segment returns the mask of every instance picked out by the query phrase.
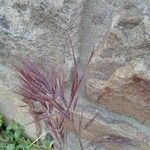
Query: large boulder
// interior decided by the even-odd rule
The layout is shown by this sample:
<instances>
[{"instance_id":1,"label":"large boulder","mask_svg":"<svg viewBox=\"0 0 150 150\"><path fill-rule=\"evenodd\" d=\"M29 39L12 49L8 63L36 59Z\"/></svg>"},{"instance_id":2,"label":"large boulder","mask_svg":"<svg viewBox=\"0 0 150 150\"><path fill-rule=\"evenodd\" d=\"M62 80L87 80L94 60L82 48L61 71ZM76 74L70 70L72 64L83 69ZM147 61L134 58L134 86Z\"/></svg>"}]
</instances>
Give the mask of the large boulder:
<instances>
[{"instance_id":1,"label":"large boulder","mask_svg":"<svg viewBox=\"0 0 150 150\"><path fill-rule=\"evenodd\" d=\"M149 122L150 118L150 69L150 32L148 28L148 24L150 24L149 20L148 9L146 14L145 12L147 6L143 3L145 10L140 7L134 3L131 3L129 7L124 7L124 5L115 12L112 21L110 28L103 37L102 41L97 48L91 64L88 77L86 83L86 93L89 98L96 103L110 110L126 116L132 117L143 123Z\"/></svg>"}]
</instances>

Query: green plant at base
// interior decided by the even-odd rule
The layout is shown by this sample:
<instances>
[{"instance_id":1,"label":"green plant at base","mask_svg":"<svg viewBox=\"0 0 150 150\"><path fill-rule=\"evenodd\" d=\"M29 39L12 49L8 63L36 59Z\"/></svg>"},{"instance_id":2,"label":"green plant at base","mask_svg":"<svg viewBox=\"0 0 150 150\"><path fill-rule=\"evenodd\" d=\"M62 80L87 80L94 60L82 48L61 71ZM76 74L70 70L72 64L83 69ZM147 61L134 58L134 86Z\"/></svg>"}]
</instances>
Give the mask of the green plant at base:
<instances>
[{"instance_id":1,"label":"green plant at base","mask_svg":"<svg viewBox=\"0 0 150 150\"><path fill-rule=\"evenodd\" d=\"M3 116L1 114L0 117L0 130L1 128L0 137L0 150L53 150L50 147L51 143L52 143L49 139L45 139L38 143L36 143L32 144L32 141L24 135L24 130L22 126L21 126L17 123L13 121L4 129L5 128L2 128L4 124ZM30 147L28 146L31 145Z\"/></svg>"}]
</instances>

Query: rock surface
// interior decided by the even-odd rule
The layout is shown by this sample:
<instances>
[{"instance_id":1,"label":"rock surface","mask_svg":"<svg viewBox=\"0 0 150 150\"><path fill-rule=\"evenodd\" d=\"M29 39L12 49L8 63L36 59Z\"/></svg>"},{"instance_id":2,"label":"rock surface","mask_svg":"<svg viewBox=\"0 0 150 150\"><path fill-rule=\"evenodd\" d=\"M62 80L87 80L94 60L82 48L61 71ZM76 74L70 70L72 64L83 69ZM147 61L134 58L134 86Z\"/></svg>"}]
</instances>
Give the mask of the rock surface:
<instances>
[{"instance_id":1,"label":"rock surface","mask_svg":"<svg viewBox=\"0 0 150 150\"><path fill-rule=\"evenodd\" d=\"M95 111L100 114L89 131L85 131L82 138L93 137L92 133L100 135L109 134L114 134L129 138L139 143L139 147L133 147L122 145L104 144L103 147L110 150L149 150L150 136L149 138L150 120L150 31L150 0L58 0L0 0L0 112L6 116L8 120L13 119L23 125L34 120L28 113L28 109L20 106L25 105L20 101L21 97L17 95L14 91L18 90L18 79L13 66L19 64L20 57L27 57L46 70L51 65L58 67L64 68L66 75L66 80L69 84L71 71L73 65L72 52L73 47L80 66L82 70L92 49L95 48L95 54L89 67L85 88L83 86L82 96L86 98L85 101L81 98L86 104L81 104L80 108L84 109L88 113L84 115L85 121L95 114ZM26 134L32 138L36 138L37 130L35 125L25 126ZM71 148L77 148L72 144L70 140ZM93 101L92 105L88 100ZM101 149L98 145L97 149Z\"/></svg>"},{"instance_id":2,"label":"rock surface","mask_svg":"<svg viewBox=\"0 0 150 150\"><path fill-rule=\"evenodd\" d=\"M94 144L89 147L89 150L101 150L101 146L109 150L148 150L150 147L150 129L145 127L138 122L130 118L123 116L119 115L116 113L111 113L105 109L94 105L95 104L89 103L87 104L85 99L81 99L75 114L74 117L75 122L75 126L78 130L79 123L81 120L80 114L81 115L83 110L82 127L82 132L81 136L85 139L91 141L93 141ZM97 116L93 123L89 127L85 129L86 123L94 117L97 113ZM72 125L69 124L69 122L66 122L66 125L71 132L74 133L74 129L73 129ZM70 144L74 145L78 141L76 135L75 137L76 137L73 141L71 139ZM104 139L110 136L108 139L109 142L101 142L103 138ZM84 147L86 147L88 142L84 141ZM117 138L118 136L121 143L117 143ZM70 137L70 133L69 136L70 139L72 136Z\"/></svg>"},{"instance_id":3,"label":"rock surface","mask_svg":"<svg viewBox=\"0 0 150 150\"><path fill-rule=\"evenodd\" d=\"M1 38L0 47L1 49L0 62L4 64L12 64L17 58L17 56L29 57L38 64L44 66L44 68L50 64L54 65L58 67L63 64L66 72L67 79L69 79L70 72L73 62L72 57L71 45L69 41L69 35L72 42L73 47L75 48L76 54L78 57L79 35L79 27L81 18L80 13L83 8L81 0L73 2L74 1L68 1L60 0L56 2L55 0L42 0L44 1L36 0L38 1L32 0L0 0L0 28Z\"/></svg>"},{"instance_id":4,"label":"rock surface","mask_svg":"<svg viewBox=\"0 0 150 150\"><path fill-rule=\"evenodd\" d=\"M99 45L96 50L95 55L92 60L86 85L86 93L88 97L96 103L110 110L136 119L142 123L150 119L150 81L150 32L147 27L150 16L147 14L150 14L148 7L150 4L146 5L143 1L142 4L133 2L131 3L125 3L120 6L114 13L110 26L109 30L105 33Z\"/></svg>"}]
</instances>

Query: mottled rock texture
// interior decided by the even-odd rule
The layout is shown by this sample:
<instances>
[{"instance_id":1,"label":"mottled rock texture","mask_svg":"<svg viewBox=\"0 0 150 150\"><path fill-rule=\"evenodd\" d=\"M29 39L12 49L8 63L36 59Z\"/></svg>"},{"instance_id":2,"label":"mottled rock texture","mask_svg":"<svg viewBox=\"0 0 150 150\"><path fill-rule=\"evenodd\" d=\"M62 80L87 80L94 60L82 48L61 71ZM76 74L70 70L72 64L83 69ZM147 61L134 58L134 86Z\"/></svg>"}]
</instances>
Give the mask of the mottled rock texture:
<instances>
[{"instance_id":1,"label":"mottled rock texture","mask_svg":"<svg viewBox=\"0 0 150 150\"><path fill-rule=\"evenodd\" d=\"M150 148L150 130L149 130L138 122L132 119L127 118L127 117L112 113L91 103L86 103L84 99L82 99L82 100L79 104L75 114L74 117L76 127L78 128L79 124L81 120L81 114L83 111L82 126L82 132L81 136L85 139L90 141L94 141L94 144L87 150L100 150L102 149L98 146L100 145L108 150L149 150ZM126 139L130 141L131 142L125 144L114 143L117 141L111 142L101 142L103 138L111 136L112 135L113 135L115 140L115 136L119 136L120 141L121 140ZM85 124L87 124L96 113L98 115L97 116L93 123L89 127L85 129ZM69 122L66 122L66 125L69 130L74 134L74 130L72 126ZM71 142L73 146L74 144L75 142L76 144L76 139L75 139ZM86 147L88 142L84 142L84 147Z\"/></svg>"},{"instance_id":2,"label":"mottled rock texture","mask_svg":"<svg viewBox=\"0 0 150 150\"><path fill-rule=\"evenodd\" d=\"M18 64L20 57L27 57L46 70L51 65L57 68L62 67L66 74L65 79L69 84L71 71L73 65L72 52L72 48L74 48L79 63L79 67L83 68L91 51L94 47L95 53L92 59L87 75L87 79L80 96L87 99L80 98L84 102L79 108L85 110L84 117L86 121L98 111L99 114L91 128L83 134L83 138L91 138L95 135L115 134L123 137L130 138L140 145L132 147L124 145L103 144L104 148L112 150L149 150L150 138L150 61L150 0L56 0L0 0L0 112L4 114L9 120L13 119L22 124L30 122L34 119L29 115L27 107L19 107L23 105L20 101L21 97L14 93L18 88L19 83L13 66ZM37 129L33 126L25 126L26 133L31 137L35 138ZM77 116L80 114L77 111ZM88 101L89 99L93 104Z\"/></svg>"},{"instance_id":3,"label":"mottled rock texture","mask_svg":"<svg viewBox=\"0 0 150 150\"><path fill-rule=\"evenodd\" d=\"M88 78L86 84L86 93L91 100L100 105L110 110L136 119L142 123L150 119L150 69L150 31L148 27L150 17L150 13L149 9L150 3L133 1L129 2L125 1L121 4L118 3L119 7L117 7L113 14L109 29L105 32L99 45L98 45L90 67Z\"/></svg>"},{"instance_id":4,"label":"mottled rock texture","mask_svg":"<svg viewBox=\"0 0 150 150\"><path fill-rule=\"evenodd\" d=\"M63 64L65 69L67 73L65 74L69 77L71 68L73 63L71 55L71 46L69 42L68 32L70 32L70 37L72 41L73 46L76 50L76 54L78 55L77 48L79 44L78 33L81 18L80 15L80 10L81 12L83 7L82 5L82 1L68 1L60 0L56 2L55 0L45 0L41 1L29 0L0 0L0 24L1 40L0 44L1 52L0 60L2 64L11 64L16 60L17 56L23 56L23 57L27 56L37 63L44 67L52 64L58 67Z\"/></svg>"}]
</instances>

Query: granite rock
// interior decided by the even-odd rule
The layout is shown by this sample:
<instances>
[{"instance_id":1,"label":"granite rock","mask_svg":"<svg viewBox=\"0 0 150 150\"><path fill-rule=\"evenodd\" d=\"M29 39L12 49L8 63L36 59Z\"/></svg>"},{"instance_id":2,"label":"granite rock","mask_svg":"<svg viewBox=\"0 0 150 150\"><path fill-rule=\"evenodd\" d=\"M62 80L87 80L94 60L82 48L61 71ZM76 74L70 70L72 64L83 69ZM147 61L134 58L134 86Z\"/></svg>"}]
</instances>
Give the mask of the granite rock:
<instances>
[{"instance_id":1,"label":"granite rock","mask_svg":"<svg viewBox=\"0 0 150 150\"><path fill-rule=\"evenodd\" d=\"M92 60L87 79L86 84L86 93L89 98L96 103L112 111L119 113L123 115L132 117L136 119L142 123L149 119L150 111L149 113L150 105L150 60L150 37L149 32L147 28L147 22L145 22L145 18L150 19L148 13L147 5L134 3L129 7L122 4L117 10L114 14L109 30L105 33L102 39L102 42L99 43L95 51L95 55ZM147 15L144 11L144 7L147 11Z\"/></svg>"}]
</instances>

